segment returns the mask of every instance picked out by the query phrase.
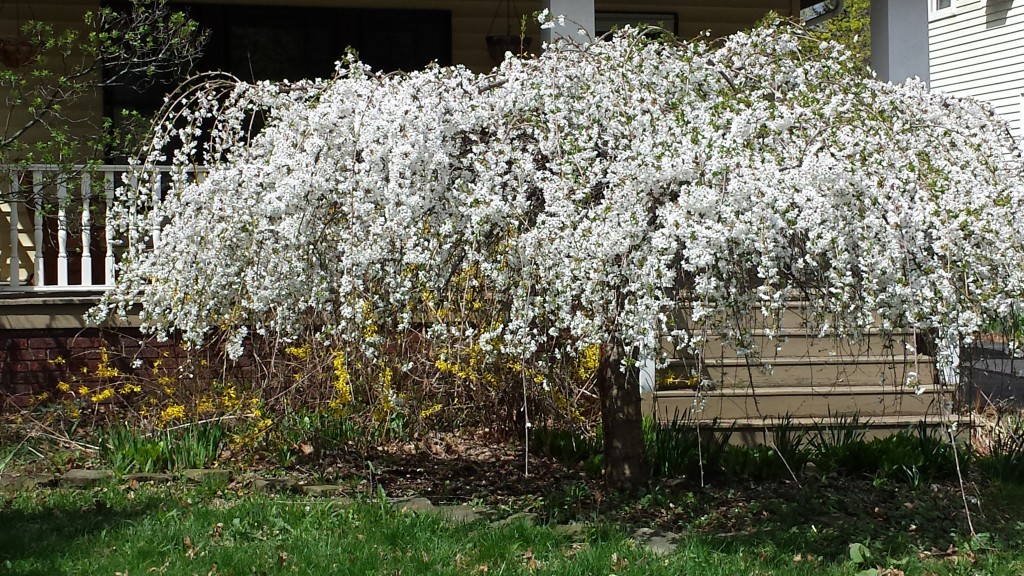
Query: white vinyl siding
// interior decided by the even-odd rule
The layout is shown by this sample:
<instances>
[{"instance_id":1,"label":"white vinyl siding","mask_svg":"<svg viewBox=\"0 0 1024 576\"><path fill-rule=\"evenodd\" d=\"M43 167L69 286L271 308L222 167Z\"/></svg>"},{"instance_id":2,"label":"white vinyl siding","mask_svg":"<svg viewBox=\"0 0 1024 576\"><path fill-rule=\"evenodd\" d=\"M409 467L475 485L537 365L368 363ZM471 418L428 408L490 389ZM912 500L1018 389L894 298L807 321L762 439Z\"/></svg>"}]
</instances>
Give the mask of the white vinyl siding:
<instances>
[{"instance_id":1,"label":"white vinyl siding","mask_svg":"<svg viewBox=\"0 0 1024 576\"><path fill-rule=\"evenodd\" d=\"M991 103L1002 117L1009 121L1014 132L1019 137L1024 137L1021 108L1021 96L1024 91L1024 0L956 0L955 14L945 18L932 19L929 26L930 48L929 52L931 88L961 96L972 97Z\"/></svg>"}]
</instances>

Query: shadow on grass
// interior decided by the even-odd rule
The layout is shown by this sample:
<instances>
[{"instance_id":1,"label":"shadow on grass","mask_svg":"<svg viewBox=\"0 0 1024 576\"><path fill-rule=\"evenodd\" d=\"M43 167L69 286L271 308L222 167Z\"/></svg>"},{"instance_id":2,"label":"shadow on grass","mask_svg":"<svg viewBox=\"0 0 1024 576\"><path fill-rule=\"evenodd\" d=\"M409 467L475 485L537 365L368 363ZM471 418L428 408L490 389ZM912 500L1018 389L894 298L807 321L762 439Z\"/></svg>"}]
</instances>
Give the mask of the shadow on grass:
<instances>
[{"instance_id":1,"label":"shadow on grass","mask_svg":"<svg viewBox=\"0 0 1024 576\"><path fill-rule=\"evenodd\" d=\"M116 498L109 498L110 494L99 492L76 492L50 490L12 495L4 495L0 501L0 573L22 576L52 576L69 574L68 567L74 564L70 559L85 557L98 553L93 547L98 536L106 536L105 540L111 541L110 534L128 526L158 509L165 498L155 495L129 499L118 493Z\"/></svg>"},{"instance_id":2,"label":"shadow on grass","mask_svg":"<svg viewBox=\"0 0 1024 576\"><path fill-rule=\"evenodd\" d=\"M613 515L629 526L656 525L663 529L690 536L724 552L763 550L780 557L815 557L828 562L846 562L850 544L865 543L876 556L893 559L950 555L963 548L970 537L970 526L958 482L934 483L916 487L895 483L876 485L870 480L836 479L825 480L809 479L799 486L791 482L765 482L654 491L638 500L626 502ZM1024 543L1024 486L990 485L982 488L966 487L968 507L976 533L986 533L987 542L1003 550L1020 549Z\"/></svg>"}]
</instances>

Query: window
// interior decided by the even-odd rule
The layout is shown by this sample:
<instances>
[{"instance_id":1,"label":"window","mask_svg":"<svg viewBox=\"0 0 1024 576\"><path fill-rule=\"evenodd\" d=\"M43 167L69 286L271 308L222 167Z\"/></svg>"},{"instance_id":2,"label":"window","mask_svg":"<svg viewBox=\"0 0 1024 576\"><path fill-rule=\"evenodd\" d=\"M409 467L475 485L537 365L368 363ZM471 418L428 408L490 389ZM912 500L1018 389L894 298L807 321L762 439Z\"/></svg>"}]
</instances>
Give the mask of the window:
<instances>
[{"instance_id":1,"label":"window","mask_svg":"<svg viewBox=\"0 0 1024 576\"><path fill-rule=\"evenodd\" d=\"M956 6L957 0L928 0L929 4L929 20L934 20L951 16L956 14Z\"/></svg>"},{"instance_id":2,"label":"window","mask_svg":"<svg viewBox=\"0 0 1024 576\"><path fill-rule=\"evenodd\" d=\"M661 28L673 34L678 34L678 21L676 13L638 13L616 12L595 12L595 31L597 37L601 37L616 29L629 25L633 27L646 26Z\"/></svg>"}]
</instances>

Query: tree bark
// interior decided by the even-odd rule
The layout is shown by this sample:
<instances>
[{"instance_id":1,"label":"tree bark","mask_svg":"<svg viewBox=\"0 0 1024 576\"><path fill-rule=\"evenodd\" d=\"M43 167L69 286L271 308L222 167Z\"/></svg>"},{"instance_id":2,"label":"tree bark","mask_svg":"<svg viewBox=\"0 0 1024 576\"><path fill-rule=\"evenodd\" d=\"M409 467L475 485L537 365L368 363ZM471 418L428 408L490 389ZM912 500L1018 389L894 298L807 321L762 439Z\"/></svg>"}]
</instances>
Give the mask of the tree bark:
<instances>
[{"instance_id":1,"label":"tree bark","mask_svg":"<svg viewBox=\"0 0 1024 576\"><path fill-rule=\"evenodd\" d=\"M622 346L617 343L604 345L597 381L600 398L604 445L605 483L608 488L614 490L630 490L639 488L646 482L639 374L639 368L633 363L623 369L623 361L626 355Z\"/></svg>"}]
</instances>

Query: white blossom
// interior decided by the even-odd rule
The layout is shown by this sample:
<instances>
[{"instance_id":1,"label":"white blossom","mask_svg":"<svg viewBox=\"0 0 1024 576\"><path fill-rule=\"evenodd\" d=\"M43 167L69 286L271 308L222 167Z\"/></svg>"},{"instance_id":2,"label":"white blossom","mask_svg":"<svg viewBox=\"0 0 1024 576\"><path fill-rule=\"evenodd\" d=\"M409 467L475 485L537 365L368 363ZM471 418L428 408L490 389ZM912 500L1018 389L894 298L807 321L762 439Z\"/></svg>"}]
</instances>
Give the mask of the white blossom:
<instances>
[{"instance_id":1,"label":"white blossom","mask_svg":"<svg viewBox=\"0 0 1024 576\"><path fill-rule=\"evenodd\" d=\"M398 328L443 306L453 277L470 278L495 300L494 323L473 333L481 346L525 358L553 348L570 352L595 343L619 342L635 357L652 357L660 350L656 334L669 332L680 346L699 346L708 327L731 326L748 335L754 321L776 330L780 311L795 290L809 298L828 333L858 336L878 317L885 326L939 330L940 364L956 365L954 343L977 332L987 320L1019 306L1024 289L1021 160L1007 128L986 105L929 92L921 82L892 85L858 75L848 54L836 44L812 44L784 25L732 36L720 43L666 43L627 29L610 41L578 46L560 42L536 59L510 58L487 75L441 66L403 75L376 74L354 60L341 64L336 79L315 82L212 85L194 92L158 132L142 167L168 158L173 164L169 192L156 203L143 170L139 185L122 187L110 221L130 239L115 287L95 314L126 312L138 302L147 328L160 335L176 330L192 343L226 332L234 354L249 333L294 337L312 327L372 349L380 343L364 336L366 325L386 319ZM438 320L429 335L439 340L463 332ZM161 243L153 248L144 234L161 226ZM189 169L198 162L210 167L198 180Z\"/></svg>"}]
</instances>

